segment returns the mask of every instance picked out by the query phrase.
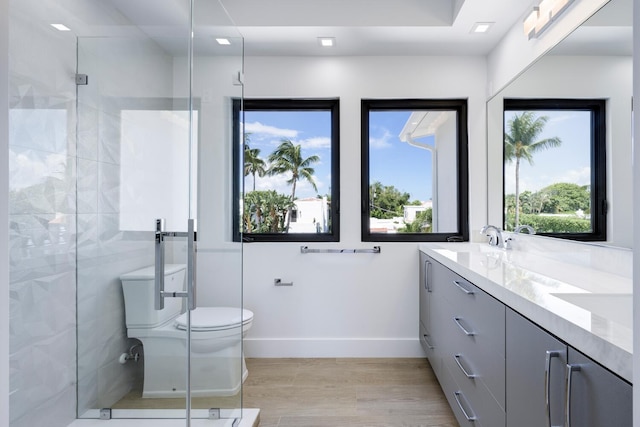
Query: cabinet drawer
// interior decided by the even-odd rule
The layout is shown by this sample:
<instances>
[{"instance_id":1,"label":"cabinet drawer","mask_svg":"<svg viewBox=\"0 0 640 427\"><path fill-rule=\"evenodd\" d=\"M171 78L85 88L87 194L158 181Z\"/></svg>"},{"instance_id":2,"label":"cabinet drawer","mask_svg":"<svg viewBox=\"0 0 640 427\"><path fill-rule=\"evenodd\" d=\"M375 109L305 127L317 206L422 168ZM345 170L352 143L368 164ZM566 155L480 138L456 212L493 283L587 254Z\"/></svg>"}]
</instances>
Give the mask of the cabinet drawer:
<instances>
[{"instance_id":1,"label":"cabinet drawer","mask_svg":"<svg viewBox=\"0 0 640 427\"><path fill-rule=\"evenodd\" d=\"M443 364L439 378L440 383L446 398L458 422L461 427L478 427L479 425L476 414L473 408L464 394L464 393L457 384L454 379L446 364ZM473 418L473 420L469 420L468 418Z\"/></svg>"},{"instance_id":2,"label":"cabinet drawer","mask_svg":"<svg viewBox=\"0 0 640 427\"><path fill-rule=\"evenodd\" d=\"M469 405L473 410L480 424L487 426L505 426L506 420L506 415L503 403L502 405L496 400L483 381L482 375L471 379L466 375L471 373L473 368L467 359L462 355L456 358L452 355L444 357L443 363L452 375L454 380L464 395Z\"/></svg>"},{"instance_id":3,"label":"cabinet drawer","mask_svg":"<svg viewBox=\"0 0 640 427\"><path fill-rule=\"evenodd\" d=\"M446 345L441 354L446 363L453 362L452 369L462 372L455 362L456 354L461 356L457 358L468 373L475 376L474 381L483 383L501 407L505 408L506 401L505 380L505 356L496 350L491 340L487 340L486 337L473 335L467 336L458 325L462 325L466 328L471 328L462 317L449 315L441 326L447 339ZM449 303L444 303L442 307L451 307ZM504 306L500 307L504 311ZM504 341L504 334L502 340Z\"/></svg>"},{"instance_id":4,"label":"cabinet drawer","mask_svg":"<svg viewBox=\"0 0 640 427\"><path fill-rule=\"evenodd\" d=\"M421 345L425 352L427 357L430 361L433 367L434 350L435 345L433 337L430 333L426 328L422 322L420 322L419 331L419 337Z\"/></svg>"},{"instance_id":5,"label":"cabinet drawer","mask_svg":"<svg viewBox=\"0 0 640 427\"><path fill-rule=\"evenodd\" d=\"M442 269L434 270L441 295L449 302L451 309L446 316L458 318L460 323L468 332L472 333L472 340L487 346L504 357L505 353L505 306L471 283L450 270L444 268Z\"/></svg>"}]
</instances>

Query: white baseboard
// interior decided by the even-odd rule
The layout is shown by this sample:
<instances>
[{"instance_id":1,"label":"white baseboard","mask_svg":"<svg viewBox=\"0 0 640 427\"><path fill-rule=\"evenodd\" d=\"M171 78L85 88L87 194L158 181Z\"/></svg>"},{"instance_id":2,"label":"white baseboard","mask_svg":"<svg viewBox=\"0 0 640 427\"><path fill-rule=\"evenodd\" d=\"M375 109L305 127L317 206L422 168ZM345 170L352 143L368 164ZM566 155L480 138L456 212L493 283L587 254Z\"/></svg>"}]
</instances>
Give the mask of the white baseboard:
<instances>
[{"instance_id":1,"label":"white baseboard","mask_svg":"<svg viewBox=\"0 0 640 427\"><path fill-rule=\"evenodd\" d=\"M320 358L335 357L348 358L352 357L365 358L403 358L426 357L418 339L389 339L385 338L375 339L322 339L300 338L244 338L244 351L245 357L254 358Z\"/></svg>"}]
</instances>

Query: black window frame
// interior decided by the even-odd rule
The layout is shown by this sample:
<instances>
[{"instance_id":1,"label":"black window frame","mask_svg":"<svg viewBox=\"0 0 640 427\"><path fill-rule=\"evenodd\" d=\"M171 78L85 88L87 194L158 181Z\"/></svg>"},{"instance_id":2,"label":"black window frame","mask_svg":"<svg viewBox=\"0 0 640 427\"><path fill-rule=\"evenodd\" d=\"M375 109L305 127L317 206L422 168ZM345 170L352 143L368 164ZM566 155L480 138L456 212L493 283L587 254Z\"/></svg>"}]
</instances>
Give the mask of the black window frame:
<instances>
[{"instance_id":1,"label":"black window frame","mask_svg":"<svg viewBox=\"0 0 640 427\"><path fill-rule=\"evenodd\" d=\"M340 242L340 136L340 106L339 98L316 98L312 99L290 98L257 98L255 99L234 99L232 108L233 122L232 132L233 136L233 179L232 188L233 194L232 213L233 241L254 242ZM331 113L331 158L330 219L331 225L329 233L241 233L241 221L240 198L243 193L244 176L239 168L243 167L243 152L244 142L240 141L244 119L244 111L327 111Z\"/></svg>"},{"instance_id":2,"label":"black window frame","mask_svg":"<svg viewBox=\"0 0 640 427\"><path fill-rule=\"evenodd\" d=\"M469 181L468 158L468 99L361 99L361 195L362 199L361 212L361 239L365 242L428 242L469 241ZM369 150L370 130L369 112L374 111L391 111L393 110L450 110L456 112L457 120L457 190L458 194L457 209L458 228L457 232L433 233L370 233L370 199L369 195L370 179Z\"/></svg>"},{"instance_id":3,"label":"black window frame","mask_svg":"<svg viewBox=\"0 0 640 427\"><path fill-rule=\"evenodd\" d=\"M524 98L504 98L503 103L503 137L502 150L503 167L502 224L505 225L505 203L504 136L505 129L504 120L504 113L508 111L543 110L547 111L552 110L591 111L591 139L590 143L591 151L591 186L590 190L591 196L591 211L593 232L589 233L536 233L542 236L589 242L606 241L607 237L607 218L608 204L606 196L607 181L606 176L606 99L575 99L541 98L530 99Z\"/></svg>"}]
</instances>

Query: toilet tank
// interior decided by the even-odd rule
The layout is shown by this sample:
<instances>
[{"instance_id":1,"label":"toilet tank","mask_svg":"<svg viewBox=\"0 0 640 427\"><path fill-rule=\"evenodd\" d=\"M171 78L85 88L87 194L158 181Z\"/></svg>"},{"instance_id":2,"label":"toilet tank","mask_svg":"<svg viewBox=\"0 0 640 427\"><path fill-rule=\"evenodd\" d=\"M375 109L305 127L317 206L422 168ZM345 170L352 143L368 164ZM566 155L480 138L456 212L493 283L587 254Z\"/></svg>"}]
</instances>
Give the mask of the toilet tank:
<instances>
[{"instance_id":1,"label":"toilet tank","mask_svg":"<svg viewBox=\"0 0 640 427\"><path fill-rule=\"evenodd\" d=\"M182 313L183 298L165 298L163 310L155 310L155 294L155 266L149 266L120 276L124 295L126 324L127 328L152 328L158 326ZM184 291L185 287L185 273L186 269L184 264L166 264L165 269L165 292Z\"/></svg>"}]
</instances>

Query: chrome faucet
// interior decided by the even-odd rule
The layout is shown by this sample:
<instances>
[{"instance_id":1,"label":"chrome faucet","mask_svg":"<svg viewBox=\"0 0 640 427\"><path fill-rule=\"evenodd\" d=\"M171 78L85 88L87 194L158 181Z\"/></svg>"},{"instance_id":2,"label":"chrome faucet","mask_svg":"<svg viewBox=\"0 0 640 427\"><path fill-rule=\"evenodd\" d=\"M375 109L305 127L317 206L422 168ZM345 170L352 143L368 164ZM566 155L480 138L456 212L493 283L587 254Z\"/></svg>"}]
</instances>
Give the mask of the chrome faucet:
<instances>
[{"instance_id":1,"label":"chrome faucet","mask_svg":"<svg viewBox=\"0 0 640 427\"><path fill-rule=\"evenodd\" d=\"M504 239L502 234L502 230L498 227L491 225L484 225L480 231L480 233L486 235L489 239L489 245L499 247L505 249L511 249L511 238ZM493 231L493 233L490 232Z\"/></svg>"},{"instance_id":2,"label":"chrome faucet","mask_svg":"<svg viewBox=\"0 0 640 427\"><path fill-rule=\"evenodd\" d=\"M523 230L527 230L527 233L531 235L536 234L535 230L532 226L528 225L521 225L515 228L514 233L522 233Z\"/></svg>"}]
</instances>

